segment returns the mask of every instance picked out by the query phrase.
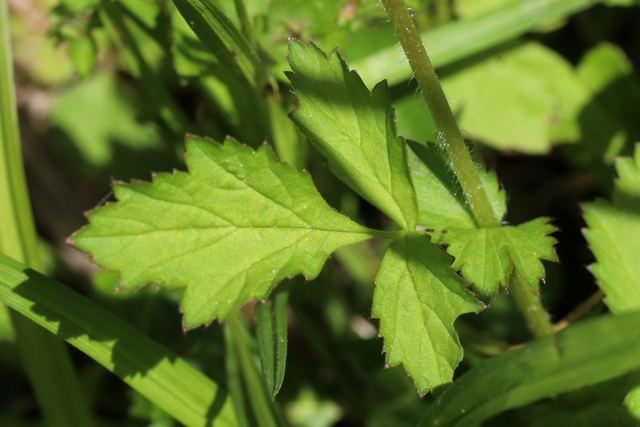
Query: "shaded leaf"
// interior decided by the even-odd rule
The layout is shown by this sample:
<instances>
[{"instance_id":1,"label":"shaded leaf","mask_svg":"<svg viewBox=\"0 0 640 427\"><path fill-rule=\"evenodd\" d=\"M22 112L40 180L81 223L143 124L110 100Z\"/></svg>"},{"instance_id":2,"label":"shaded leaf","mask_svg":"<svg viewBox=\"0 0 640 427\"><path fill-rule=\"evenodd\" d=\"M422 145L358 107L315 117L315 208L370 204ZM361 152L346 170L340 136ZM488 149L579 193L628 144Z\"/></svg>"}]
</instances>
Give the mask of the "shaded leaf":
<instances>
[{"instance_id":1,"label":"shaded leaf","mask_svg":"<svg viewBox=\"0 0 640 427\"><path fill-rule=\"evenodd\" d=\"M327 257L338 248L385 233L364 228L332 210L320 196L307 173L299 173L287 164L279 163L267 145L255 151L230 139L221 144L195 137L188 137L186 161L191 173L157 174L152 183L138 182L114 185L114 193L120 203L107 205L88 214L90 225L75 234L73 238L76 247L93 254L95 261L105 268L121 272L120 289L132 289L151 282L168 287L186 287L181 306L184 313L183 325L188 329L218 319L222 320L251 297L264 299L278 282L287 277L302 273L308 278L316 277Z\"/></svg>"},{"instance_id":2,"label":"shaded leaf","mask_svg":"<svg viewBox=\"0 0 640 427\"><path fill-rule=\"evenodd\" d=\"M636 146L634 158L619 158L616 163L619 179L615 186L611 203L601 200L583 205L588 228L583 231L590 245L597 261L589 267L606 295L606 302L612 312L621 313L640 309L640 264L637 259L640 252L640 146Z\"/></svg>"},{"instance_id":3,"label":"shaded leaf","mask_svg":"<svg viewBox=\"0 0 640 427\"><path fill-rule=\"evenodd\" d=\"M202 42L224 64L236 64L246 80L254 87L258 84L264 70L260 59L244 37L234 26L226 15L210 0L172 0L180 13Z\"/></svg>"},{"instance_id":4,"label":"shaded leaf","mask_svg":"<svg viewBox=\"0 0 640 427\"><path fill-rule=\"evenodd\" d=\"M444 242L449 245L446 251L456 258L453 264L454 269L461 270L464 277L472 286L473 290L484 297L489 297L496 293L500 285L507 286L513 263L521 275L536 292L539 287L539 280L544 277L544 268L539 259L556 260L557 256L553 247L555 239L547 235L554 232L555 228L548 223L548 218L539 218L517 226L506 226L493 228L467 229L450 228L444 235Z\"/></svg>"},{"instance_id":5,"label":"shaded leaf","mask_svg":"<svg viewBox=\"0 0 640 427\"><path fill-rule=\"evenodd\" d=\"M562 142L578 139L579 131L575 119L579 108L587 97L587 93L578 80L570 63L561 56L543 45L531 42L490 57L443 79L443 86L452 104L456 106L460 127L472 137L500 150L516 150L523 153L538 154L548 153L555 141Z\"/></svg>"},{"instance_id":6,"label":"shaded leaf","mask_svg":"<svg viewBox=\"0 0 640 427\"><path fill-rule=\"evenodd\" d=\"M431 243L427 235L410 234L392 243L386 253L376 279L376 287L374 295L372 314L380 319L380 334L384 339L388 366L402 364L404 368L415 381L418 391L423 394L437 386L451 382L454 370L462 358L462 349L452 323L460 314L482 310L484 305L475 300L458 275L450 267L452 259L437 246Z\"/></svg>"},{"instance_id":7,"label":"shaded leaf","mask_svg":"<svg viewBox=\"0 0 640 427\"><path fill-rule=\"evenodd\" d=\"M290 115L313 144L327 159L329 167L335 175L366 199L384 212L406 230L414 230L418 219L417 203L409 168L407 164L407 150L405 140L398 136L386 82L381 82L370 92L356 73L350 70L339 52L335 49L329 57L315 44L305 45L297 41L291 41L289 59L293 72L286 73L295 88L301 105Z\"/></svg>"},{"instance_id":8,"label":"shaded leaf","mask_svg":"<svg viewBox=\"0 0 640 427\"><path fill-rule=\"evenodd\" d=\"M410 164L417 195L420 214L418 225L437 231L441 231L451 228L477 228L476 223L455 175L449 167L446 153L434 143L421 144L411 141L407 141L411 149L409 152ZM476 166L480 178L493 209L495 218L502 218L506 211L506 204L504 192L500 189L496 175L493 171L487 172L481 160L475 158Z\"/></svg>"},{"instance_id":9,"label":"shaded leaf","mask_svg":"<svg viewBox=\"0 0 640 427\"><path fill-rule=\"evenodd\" d=\"M488 360L465 373L438 398L426 418L418 426L458 427L479 425L484 421L501 412L570 390L615 378L640 368L640 312L617 316L604 316L578 323L552 336L541 338L520 348L509 351Z\"/></svg>"}]
</instances>

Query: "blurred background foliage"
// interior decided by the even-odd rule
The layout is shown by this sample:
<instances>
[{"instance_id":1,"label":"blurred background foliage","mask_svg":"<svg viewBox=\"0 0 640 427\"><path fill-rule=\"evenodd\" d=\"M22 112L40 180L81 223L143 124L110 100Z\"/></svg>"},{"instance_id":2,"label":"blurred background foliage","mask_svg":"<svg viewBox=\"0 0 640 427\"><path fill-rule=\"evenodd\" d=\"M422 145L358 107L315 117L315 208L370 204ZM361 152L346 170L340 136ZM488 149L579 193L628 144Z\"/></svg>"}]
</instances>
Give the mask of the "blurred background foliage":
<instances>
[{"instance_id":1,"label":"blurred background foliage","mask_svg":"<svg viewBox=\"0 0 640 427\"><path fill-rule=\"evenodd\" d=\"M21 130L28 180L47 273L98 301L224 385L226 381L222 329L216 324L184 334L180 327L179 302L181 291L145 288L131 294L116 293L117 273L97 271L82 254L64 244L66 237L86 223L82 213L110 199L111 180L150 179L152 172L182 169L183 135L191 132L220 140L228 134L253 147L267 140L281 157L299 169L309 168L322 195L339 211L373 228L391 227L391 221L351 192L322 166L323 160L285 115L295 108L295 99L285 75L288 37L313 41L328 51L336 46L372 88L387 64L375 61L377 55L400 50L380 2L349 0L215 0L229 22L242 33L258 56L242 62L231 51L204 46L170 0L9 0ZM599 196L608 197L615 176L613 159L630 154L634 143L640 140L640 8L633 0L610 0L553 17L523 34L469 55L461 54L437 69L465 136L497 173L509 197L508 222L516 224L543 215L555 218L560 264L546 264L548 277L541 296L554 321L559 321L598 288L585 266L594 260L580 232L584 224L579 204ZM425 414L432 397L420 398L402 368L383 369L385 362L375 320L369 320L374 277L384 248L376 241L340 250L316 280L291 287L289 322L289 356L285 380L278 401L289 423L295 426L414 426ZM74 353L84 388L102 426L174 426L178 423L83 355ZM570 398L545 401L500 415L486 425L608 425L620 419L622 394L614 383L609 394L600 387ZM499 294L484 313L464 316L456 323L466 354L458 373L532 337L507 295ZM40 415L19 363L6 319L0 321L0 426L40 426ZM494 12L515 3L530 4L545 2L510 0L410 0L417 26L427 34L454 28L463 32L469 22L491 22ZM400 134L419 141L435 140L435 127L405 63L406 73L389 79ZM252 302L243 308L251 328ZM607 308L599 303L590 313L599 314Z\"/></svg>"}]
</instances>

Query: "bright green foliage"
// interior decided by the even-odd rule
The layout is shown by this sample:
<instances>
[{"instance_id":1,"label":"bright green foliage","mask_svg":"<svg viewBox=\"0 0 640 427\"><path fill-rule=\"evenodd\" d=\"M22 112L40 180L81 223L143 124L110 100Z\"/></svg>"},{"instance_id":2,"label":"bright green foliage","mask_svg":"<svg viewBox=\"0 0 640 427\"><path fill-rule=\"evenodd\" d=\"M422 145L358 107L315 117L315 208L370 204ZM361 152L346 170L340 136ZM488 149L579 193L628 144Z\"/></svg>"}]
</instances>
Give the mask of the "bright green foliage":
<instances>
[{"instance_id":1,"label":"bright green foliage","mask_svg":"<svg viewBox=\"0 0 640 427\"><path fill-rule=\"evenodd\" d=\"M76 233L73 239L77 247L93 254L96 262L108 269L121 272L121 289L133 289L150 282L169 287L187 287L182 302L184 327L190 328L224 318L253 296L263 300L278 282L286 277L302 273L308 278L315 278L329 255L340 247L364 240L376 235L375 231L362 227L331 209L318 194L309 175L297 172L287 164L279 163L267 145L255 151L232 140L220 144L195 137L188 137L186 161L191 173L158 174L152 183L138 182L114 185L114 193L120 202L103 207L88 214L90 225Z\"/></svg>"},{"instance_id":2,"label":"bright green foliage","mask_svg":"<svg viewBox=\"0 0 640 427\"><path fill-rule=\"evenodd\" d=\"M414 230L418 219L417 203L407 159L407 152L405 140L398 136L386 82L378 83L370 93L356 72L350 72L345 61L336 49L328 56L312 42L308 47L298 41L291 41L289 60L293 72L287 74L294 86L301 106L291 114L291 118L298 124L309 140L328 160L328 165L334 174L366 199L379 208L406 230Z\"/></svg>"},{"instance_id":3,"label":"bright green foliage","mask_svg":"<svg viewBox=\"0 0 640 427\"><path fill-rule=\"evenodd\" d=\"M372 313L380 319L380 335L384 337L388 366L394 366L402 363L405 369L413 378L420 393L426 393L434 387L451 382L454 370L462 357L462 350L453 323L458 316L464 313L480 311L485 306L473 298L458 275L450 268L451 258L424 235L408 234L405 238L394 241L387 251L377 276Z\"/></svg>"},{"instance_id":4,"label":"bright green foliage","mask_svg":"<svg viewBox=\"0 0 640 427\"><path fill-rule=\"evenodd\" d=\"M640 264L637 259L640 252L640 147L636 146L634 158L619 158L616 163L619 178L614 190L611 203L601 200L583 206L588 227L584 233L591 246L598 262L590 267L606 296L606 302L613 313L622 313L640 309Z\"/></svg>"},{"instance_id":5,"label":"bright green foliage","mask_svg":"<svg viewBox=\"0 0 640 427\"><path fill-rule=\"evenodd\" d=\"M477 228L476 223L455 175L448 166L445 152L434 143L428 143L424 145L409 141L410 150L409 155L412 174L417 193L420 215L418 225L437 231L441 231L451 228ZM479 159L475 159L479 175L493 209L495 217L502 218L506 211L505 193L500 188L494 171L485 171L485 167Z\"/></svg>"},{"instance_id":6,"label":"bright green foliage","mask_svg":"<svg viewBox=\"0 0 640 427\"><path fill-rule=\"evenodd\" d=\"M454 269L461 270L464 277L472 286L474 291L485 297L494 295L500 285L507 286L509 275L512 269L512 264L533 289L537 291L539 287L538 281L544 277L544 268L539 259L556 260L557 256L553 247L555 239L547 235L555 231L554 227L548 224L548 218L539 218L517 226L506 226L495 228L467 229L450 228L444 236L444 242L449 244L448 252L456 258L453 264Z\"/></svg>"}]
</instances>

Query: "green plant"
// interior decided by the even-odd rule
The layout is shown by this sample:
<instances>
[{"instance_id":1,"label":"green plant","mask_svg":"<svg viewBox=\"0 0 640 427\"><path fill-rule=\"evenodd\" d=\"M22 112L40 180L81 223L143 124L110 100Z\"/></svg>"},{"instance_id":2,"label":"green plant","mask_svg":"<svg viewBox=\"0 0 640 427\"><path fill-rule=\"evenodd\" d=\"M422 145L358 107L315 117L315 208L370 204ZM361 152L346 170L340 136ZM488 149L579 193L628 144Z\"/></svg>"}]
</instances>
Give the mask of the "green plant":
<instances>
[{"instance_id":1,"label":"green plant","mask_svg":"<svg viewBox=\"0 0 640 427\"><path fill-rule=\"evenodd\" d=\"M592 267L615 316L603 315L556 332L538 297L545 270L541 260L557 261L549 218L540 216L517 225L505 224L506 198L494 171L488 171L480 155L469 151L409 12L401 0L384 1L393 30L397 33L429 110L436 142L415 142L399 136L386 81L370 90L336 49L328 56L316 45L288 39L288 73L296 99L288 96L268 56L276 51L259 38L270 32L253 19L243 1L228 2L225 13L208 0L178 0L164 11L152 3L118 2L65 2L59 10L58 37L67 40L74 65L81 75L89 75L96 61L96 34L104 34L117 46L145 95L153 102L154 131L174 138L186 130L211 133L223 143L186 134L186 171L154 174L152 182L113 183L116 200L87 213L89 224L69 239L102 267L119 274L107 280L120 291L134 291L151 282L163 288L185 288L180 303L184 331L223 320L224 372L212 372L215 383L102 308L4 256L0 257L1 301L72 343L122 378L152 402L186 425L283 425L287 421L274 399L283 384L287 357L287 303L289 299L299 325L317 342L309 343L334 373L343 369L307 313L294 276L302 273L308 281L323 276L323 266L333 252L362 283L371 283L372 275L361 267L374 257L348 246L374 238L387 241L375 281L371 314L379 319L387 367L403 365L421 396L431 392L435 402L426 409L418 404L403 423L426 425L477 425L489 419L498 426L530 418L542 424L544 406L559 419L584 416L588 402L616 406L624 399L629 410L601 410L597 424L613 420L638 425L637 372L640 368L637 327L640 284L633 259L640 236L640 151L625 141L635 132L600 136L610 144L604 153L583 136L583 165L622 154L633 155L615 161L620 178L613 188L612 204L600 201L583 206L589 228L585 233L599 262ZM540 22L588 7L589 2L539 1L529 20L516 19L519 9L510 4L462 22L460 32L481 33L489 24L514 18L496 38L484 37L462 49L453 45L449 62L509 40ZM583 87L566 75L563 90L572 100L554 112L561 117L532 140L531 151L549 150L552 143L580 138L579 117L600 118L606 99L590 109L591 92L607 79L585 60ZM489 301L499 304L499 289L506 287L536 340L515 351L464 322L453 323L463 314L488 310ZM304 138L326 159L330 172L390 219L385 227L366 227L331 208L347 211L354 194L342 187L330 205L322 198L305 167L307 153ZM355 359L344 358L353 370L348 379L335 378L351 417L357 414L373 425L398 425L400 418L376 419L370 404L386 394L381 390L361 391L354 381L384 389L386 382L366 378ZM204 92L218 120L212 123L194 121L167 88L178 79ZM539 45L511 45L504 59L528 82L523 60L547 61L561 77L565 66ZM154 20L174 29L171 53L176 74L162 75L167 39L151 30ZM244 319L235 312L252 297L260 301L255 308L257 351ZM509 143L510 129L495 133L480 126L477 130L499 148ZM452 381L463 353L459 332L472 356L463 375ZM454 75L461 87L483 72L481 64L469 64L469 77ZM531 407L531 413L512 410L555 395L558 401ZM338 332L345 322L339 309L326 318ZM328 175L310 163L316 181L327 188ZM473 124L473 102L459 119ZM621 130L620 116L606 125ZM297 106L287 121L284 113L297 101ZM436 2L440 14L447 10L446 2ZM16 145L17 137L3 137L3 142ZM610 55L606 46L592 55ZM615 392L605 397L600 391L608 387ZM231 8L238 16L235 24L229 17ZM15 123L3 124L3 130L16 128ZM611 168L601 163L601 175Z\"/></svg>"}]
</instances>

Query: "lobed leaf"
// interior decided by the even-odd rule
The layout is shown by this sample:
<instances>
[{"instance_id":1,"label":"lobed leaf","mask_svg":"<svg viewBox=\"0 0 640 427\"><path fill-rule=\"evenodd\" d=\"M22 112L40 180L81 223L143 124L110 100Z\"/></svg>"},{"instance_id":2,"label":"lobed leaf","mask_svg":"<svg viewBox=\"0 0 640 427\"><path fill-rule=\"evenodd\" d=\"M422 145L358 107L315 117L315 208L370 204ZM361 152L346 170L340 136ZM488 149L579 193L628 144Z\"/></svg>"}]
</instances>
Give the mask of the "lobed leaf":
<instances>
[{"instance_id":1,"label":"lobed leaf","mask_svg":"<svg viewBox=\"0 0 640 427\"><path fill-rule=\"evenodd\" d=\"M425 393L437 386L451 382L454 370L462 358L462 349L453 325L456 318L463 313L481 311L485 306L475 300L458 275L450 267L452 259L437 246L431 243L426 235L408 234L402 239L395 240L386 252L376 280L372 314L380 319L380 334L385 340L388 366L402 365L414 380L420 393Z\"/></svg>"},{"instance_id":2,"label":"lobed leaf","mask_svg":"<svg viewBox=\"0 0 640 427\"><path fill-rule=\"evenodd\" d=\"M496 293L500 285L507 286L509 276L513 265L532 288L537 291L539 287L538 281L544 277L544 268L539 259L556 260L557 256L553 247L555 239L547 235L556 230L548 222L548 218L538 218L520 225L491 228L471 229L451 228L444 235L444 242L449 245L447 252L456 258L453 264L454 269L461 270L464 277L472 286L473 290L484 297L490 297Z\"/></svg>"},{"instance_id":3,"label":"lobed leaf","mask_svg":"<svg viewBox=\"0 0 640 427\"><path fill-rule=\"evenodd\" d=\"M605 295L607 305L616 314L640 309L640 264L637 259L640 252L640 146L636 146L634 158L619 158L616 163L619 179L615 186L611 203L601 200L583 205L588 228L583 231L598 261L590 267Z\"/></svg>"},{"instance_id":4,"label":"lobed leaf","mask_svg":"<svg viewBox=\"0 0 640 427\"><path fill-rule=\"evenodd\" d=\"M278 282L287 277L302 273L309 279L317 276L325 260L335 249L385 233L364 228L333 210L320 196L307 172L298 173L288 165L278 162L270 148L264 145L256 151L229 138L222 144L196 137L188 137L186 159L190 173L157 174L152 183L140 182L114 185L114 193L120 203L107 205L88 214L89 225L72 236L75 246L92 254L96 263L108 269L120 272L120 289L132 289L151 282L168 287L186 287L181 306L185 328L192 328L217 319L222 320L251 297L264 299Z\"/></svg>"},{"instance_id":5,"label":"lobed leaf","mask_svg":"<svg viewBox=\"0 0 640 427\"><path fill-rule=\"evenodd\" d=\"M415 192L407 160L407 152L405 140L398 136L393 112L386 82L381 82L370 92L356 73L350 70L343 57L336 49L328 56L315 44L305 45L300 42L292 40L289 45L289 60L292 71L286 74L294 86L300 105L291 115L292 120L297 124L313 144L328 160L329 167L335 175L366 199L384 212L406 230L415 230L418 218L418 211Z\"/></svg>"}]
</instances>

